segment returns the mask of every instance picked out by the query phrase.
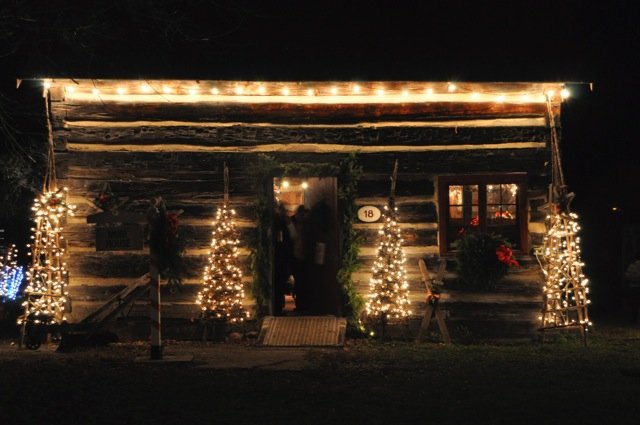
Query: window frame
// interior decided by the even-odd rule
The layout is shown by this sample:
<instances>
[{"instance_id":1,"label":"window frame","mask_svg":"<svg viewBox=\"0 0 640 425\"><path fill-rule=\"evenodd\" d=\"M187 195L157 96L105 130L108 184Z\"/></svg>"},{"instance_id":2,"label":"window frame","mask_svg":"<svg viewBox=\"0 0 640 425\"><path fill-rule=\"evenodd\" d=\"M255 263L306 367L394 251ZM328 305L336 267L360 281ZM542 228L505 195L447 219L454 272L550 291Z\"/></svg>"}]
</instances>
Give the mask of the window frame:
<instances>
[{"instance_id":1,"label":"window frame","mask_svg":"<svg viewBox=\"0 0 640 425\"><path fill-rule=\"evenodd\" d=\"M518 185L518 195L516 199L516 208L518 232L520 239L519 243L520 248L513 251L524 253L528 252L528 233L527 192L527 173L515 172L511 173L479 174L445 175L438 176L438 205L439 209L438 222L438 239L440 256L453 255L454 251L447 248L447 238L449 199L448 187L452 185L478 185L478 214L481 231L486 231L487 221L487 207L486 186L490 184L506 184L513 183Z\"/></svg>"}]
</instances>

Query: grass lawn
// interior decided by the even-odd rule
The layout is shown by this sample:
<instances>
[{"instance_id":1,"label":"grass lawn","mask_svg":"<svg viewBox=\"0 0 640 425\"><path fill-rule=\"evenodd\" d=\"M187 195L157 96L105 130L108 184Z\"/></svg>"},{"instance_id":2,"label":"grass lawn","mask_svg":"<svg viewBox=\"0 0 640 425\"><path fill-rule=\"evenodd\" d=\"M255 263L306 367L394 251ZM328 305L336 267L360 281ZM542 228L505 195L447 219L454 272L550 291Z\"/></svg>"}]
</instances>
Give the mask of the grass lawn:
<instances>
[{"instance_id":1,"label":"grass lawn","mask_svg":"<svg viewBox=\"0 0 640 425\"><path fill-rule=\"evenodd\" d=\"M640 424L640 326L601 325L593 330L588 349L574 336L561 337L550 343L480 344L441 346L433 343L387 342L363 340L350 341L343 350L310 350L311 366L300 370L229 369L225 370L205 368L199 363L154 365L134 363L135 349L124 346L89 350L85 352L44 356L16 355L0 357L0 424L142 424L163 423L242 424L246 423L301 424L384 424L407 423L436 424Z\"/></svg>"}]
</instances>

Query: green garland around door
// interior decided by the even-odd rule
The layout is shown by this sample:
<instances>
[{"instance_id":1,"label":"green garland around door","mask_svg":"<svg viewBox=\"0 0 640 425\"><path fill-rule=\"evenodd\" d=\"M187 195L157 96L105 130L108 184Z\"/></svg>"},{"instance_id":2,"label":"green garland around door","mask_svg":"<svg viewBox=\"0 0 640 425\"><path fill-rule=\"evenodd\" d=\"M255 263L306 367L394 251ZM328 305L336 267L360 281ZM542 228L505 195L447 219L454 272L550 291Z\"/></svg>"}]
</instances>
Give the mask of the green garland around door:
<instances>
[{"instance_id":1,"label":"green garland around door","mask_svg":"<svg viewBox=\"0 0 640 425\"><path fill-rule=\"evenodd\" d=\"M258 316L267 315L270 298L271 248L270 230L272 226L272 212L274 207L270 187L274 177L290 176L301 177L337 177L338 189L339 236L341 253L341 266L338 271L337 278L342 290L343 300L343 311L352 326L357 324L359 315L364 305L364 300L355 290L351 276L360 266L358 255L361 240L353 225L357 217L357 208L355 202L357 195L357 185L362 173L362 169L358 162L356 153L351 153L337 165L325 163L281 163L271 156L262 155L253 169L254 190L256 194L256 216L257 224L251 243L252 252L251 259L253 274L252 294L256 300Z\"/></svg>"}]
</instances>

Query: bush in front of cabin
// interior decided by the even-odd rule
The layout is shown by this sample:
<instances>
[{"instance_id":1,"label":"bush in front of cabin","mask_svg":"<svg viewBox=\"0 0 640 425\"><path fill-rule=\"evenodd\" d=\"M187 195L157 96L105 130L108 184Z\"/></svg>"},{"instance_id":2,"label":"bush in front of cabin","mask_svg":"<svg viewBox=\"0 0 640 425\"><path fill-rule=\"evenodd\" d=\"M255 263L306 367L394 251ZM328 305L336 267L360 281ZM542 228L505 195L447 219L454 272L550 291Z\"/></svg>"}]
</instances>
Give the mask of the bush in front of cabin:
<instances>
[{"instance_id":1,"label":"bush in front of cabin","mask_svg":"<svg viewBox=\"0 0 640 425\"><path fill-rule=\"evenodd\" d=\"M520 266L513 256L510 244L507 240L497 234L477 232L463 232L455 244L458 276L460 282L468 287L489 290L494 289L496 285L508 272L509 268Z\"/></svg>"}]
</instances>

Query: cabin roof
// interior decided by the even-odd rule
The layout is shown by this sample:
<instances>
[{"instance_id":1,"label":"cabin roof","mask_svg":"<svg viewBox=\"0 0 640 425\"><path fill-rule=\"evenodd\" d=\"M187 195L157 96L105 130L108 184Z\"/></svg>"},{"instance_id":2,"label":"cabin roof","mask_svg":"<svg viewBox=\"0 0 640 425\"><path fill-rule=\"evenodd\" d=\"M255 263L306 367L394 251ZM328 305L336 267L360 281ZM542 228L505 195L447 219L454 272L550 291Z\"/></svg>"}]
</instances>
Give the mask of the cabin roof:
<instances>
[{"instance_id":1,"label":"cabin roof","mask_svg":"<svg viewBox=\"0 0 640 425\"><path fill-rule=\"evenodd\" d=\"M510 103L514 104L543 103L549 98L555 102L568 96L570 83L556 82L471 82L437 81L257 81L235 80L197 80L175 79L170 80L44 78L40 80L44 87L50 89L54 100L65 100L87 102L97 101L147 103L167 102L186 103L209 102L266 104L271 103L323 104L366 104L443 102L441 103Z\"/></svg>"}]
</instances>

